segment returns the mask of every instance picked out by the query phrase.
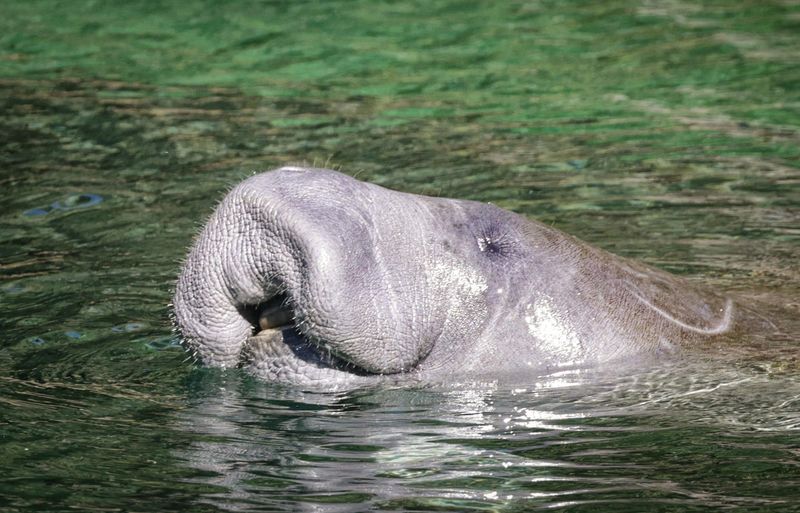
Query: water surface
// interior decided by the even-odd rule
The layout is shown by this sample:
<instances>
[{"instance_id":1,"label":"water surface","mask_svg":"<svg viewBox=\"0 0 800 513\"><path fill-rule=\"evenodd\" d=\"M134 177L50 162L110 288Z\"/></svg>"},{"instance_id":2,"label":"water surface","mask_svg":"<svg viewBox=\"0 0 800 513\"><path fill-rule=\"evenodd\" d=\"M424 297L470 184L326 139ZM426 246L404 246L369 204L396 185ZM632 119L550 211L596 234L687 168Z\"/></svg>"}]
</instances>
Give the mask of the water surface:
<instances>
[{"instance_id":1,"label":"water surface","mask_svg":"<svg viewBox=\"0 0 800 513\"><path fill-rule=\"evenodd\" d=\"M0 19L0 364L0 508L4 511L408 511L526 511L539 508L575 511L800 511L800 383L798 359L800 300L800 5L791 1L724 1L506 2L476 7L473 2L151 2L47 1L5 2ZM290 163L330 165L363 179L409 192L487 201L557 226L592 243L757 302L785 327L724 358L690 359L632 371L564 372L512 386L460 382L447 387L382 388L327 395L271 386L235 372L222 373L190 366L170 329L167 304L186 248L222 193L252 172Z\"/></svg>"}]
</instances>

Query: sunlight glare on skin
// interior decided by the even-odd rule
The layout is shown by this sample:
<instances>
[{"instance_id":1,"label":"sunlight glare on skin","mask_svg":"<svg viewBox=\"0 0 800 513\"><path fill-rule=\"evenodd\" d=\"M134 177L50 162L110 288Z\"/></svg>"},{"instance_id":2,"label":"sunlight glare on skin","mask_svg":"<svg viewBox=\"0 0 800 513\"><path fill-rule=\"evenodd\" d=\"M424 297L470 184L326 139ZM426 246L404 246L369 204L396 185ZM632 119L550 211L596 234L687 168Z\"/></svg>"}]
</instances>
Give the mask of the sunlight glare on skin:
<instances>
[{"instance_id":1,"label":"sunlight glare on skin","mask_svg":"<svg viewBox=\"0 0 800 513\"><path fill-rule=\"evenodd\" d=\"M447 283L452 290L457 290L459 293L473 297L483 294L488 288L485 278L472 269L467 268L456 263L442 262L436 262L430 273L434 281L440 283Z\"/></svg>"},{"instance_id":2,"label":"sunlight glare on skin","mask_svg":"<svg viewBox=\"0 0 800 513\"><path fill-rule=\"evenodd\" d=\"M571 365L582 359L583 349L580 339L568 320L555 309L549 297L540 297L533 303L528 305L525 319L529 333L537 339L544 350L549 353L557 356L567 365Z\"/></svg>"}]
</instances>

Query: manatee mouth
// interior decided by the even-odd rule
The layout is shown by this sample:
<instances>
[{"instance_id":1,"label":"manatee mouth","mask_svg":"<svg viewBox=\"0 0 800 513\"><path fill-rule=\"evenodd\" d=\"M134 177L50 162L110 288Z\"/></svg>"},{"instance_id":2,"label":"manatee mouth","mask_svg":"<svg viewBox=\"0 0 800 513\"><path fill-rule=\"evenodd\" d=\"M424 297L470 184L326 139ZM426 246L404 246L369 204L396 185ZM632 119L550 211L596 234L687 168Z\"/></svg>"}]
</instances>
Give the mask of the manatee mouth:
<instances>
[{"instance_id":1,"label":"manatee mouth","mask_svg":"<svg viewBox=\"0 0 800 513\"><path fill-rule=\"evenodd\" d=\"M273 379L296 381L300 378L305 381L317 381L335 379L341 380L345 375L366 377L379 375L363 368L332 352L329 344L308 335L303 321L298 319L287 296L280 294L264 302L252 307L243 308L240 312L253 326L253 335L248 338L240 357L240 366Z\"/></svg>"}]
</instances>

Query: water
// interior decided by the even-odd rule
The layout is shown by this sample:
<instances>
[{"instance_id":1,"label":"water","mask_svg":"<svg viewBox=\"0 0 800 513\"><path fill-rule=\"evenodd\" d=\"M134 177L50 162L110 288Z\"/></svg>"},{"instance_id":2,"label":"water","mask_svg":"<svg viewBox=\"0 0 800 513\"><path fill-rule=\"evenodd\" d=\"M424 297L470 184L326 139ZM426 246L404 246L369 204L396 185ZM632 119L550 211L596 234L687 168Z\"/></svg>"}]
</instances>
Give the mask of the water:
<instances>
[{"instance_id":1,"label":"water","mask_svg":"<svg viewBox=\"0 0 800 513\"><path fill-rule=\"evenodd\" d=\"M0 20L0 467L0 510L7 511L408 511L525 511L539 508L575 511L800 511L800 327L800 4L785 2L505 2L477 7L470 2L198 2L167 5L147 2L5 2ZM787 328L725 358L694 359L626 372L557 373L516 387L461 382L448 387L378 388L326 395L272 386L243 375L192 368L170 332L167 306L184 251L221 194L252 171L295 162L332 165L368 181L411 192L488 201L557 226L597 245L759 302Z\"/></svg>"}]
</instances>

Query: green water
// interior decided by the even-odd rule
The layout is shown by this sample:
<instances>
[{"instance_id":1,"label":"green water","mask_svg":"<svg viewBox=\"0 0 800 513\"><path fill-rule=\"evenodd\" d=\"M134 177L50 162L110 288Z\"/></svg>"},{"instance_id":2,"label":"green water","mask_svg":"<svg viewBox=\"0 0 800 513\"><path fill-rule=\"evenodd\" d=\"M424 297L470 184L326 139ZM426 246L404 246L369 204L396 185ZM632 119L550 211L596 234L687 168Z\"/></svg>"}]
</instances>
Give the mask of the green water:
<instances>
[{"instance_id":1,"label":"green water","mask_svg":"<svg viewBox=\"0 0 800 513\"><path fill-rule=\"evenodd\" d=\"M529 511L800 511L800 54L800 4L794 1L685 1L596 2L272 2L4 2L0 12L0 511ZM488 201L554 225L597 245L759 302L787 328L741 360L680 362L621 376L605 372L555 374L516 389L460 383L449 388L382 389L327 395L275 387L241 375L192 368L171 334L167 306L184 251L222 193L255 170L302 162L336 167L360 178L404 191Z\"/></svg>"}]
</instances>

